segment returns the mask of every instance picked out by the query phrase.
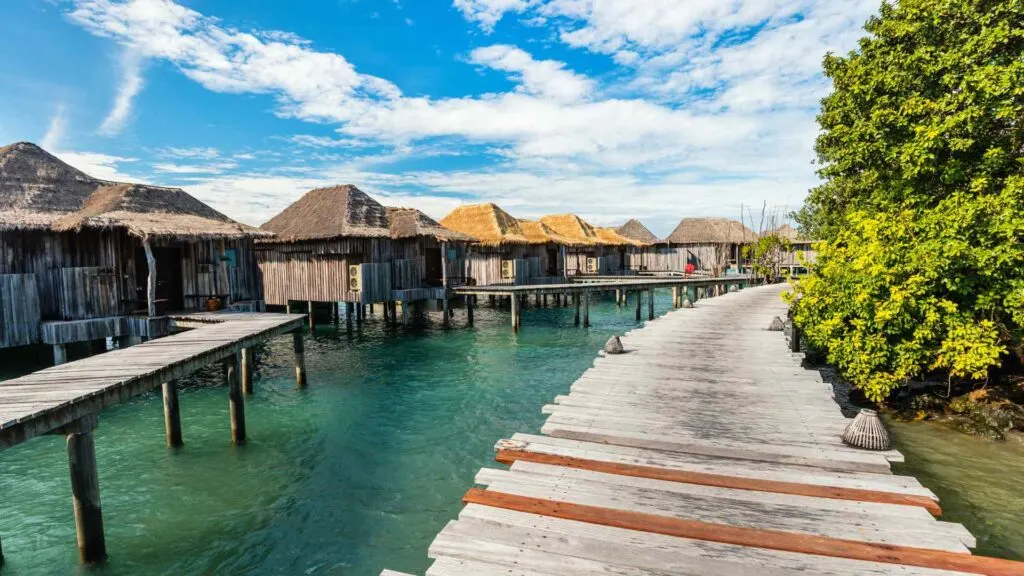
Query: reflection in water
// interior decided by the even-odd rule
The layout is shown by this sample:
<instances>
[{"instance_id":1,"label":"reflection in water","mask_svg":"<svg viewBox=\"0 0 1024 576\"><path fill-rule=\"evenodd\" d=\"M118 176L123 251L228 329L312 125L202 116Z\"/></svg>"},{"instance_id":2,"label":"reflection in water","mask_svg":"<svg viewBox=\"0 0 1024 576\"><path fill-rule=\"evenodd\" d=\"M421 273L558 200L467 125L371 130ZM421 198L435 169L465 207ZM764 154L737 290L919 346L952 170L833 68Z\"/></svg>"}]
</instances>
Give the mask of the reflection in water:
<instances>
[{"instance_id":1,"label":"reflection in water","mask_svg":"<svg viewBox=\"0 0 1024 576\"><path fill-rule=\"evenodd\" d=\"M907 423L888 419L886 423L896 448L906 456L906 463L893 466L895 473L915 476L939 497L943 510L942 520L964 524L979 541L975 553L1024 561L1024 451L1024 445L1015 441L999 442L982 439L960 433L936 423L926 422Z\"/></svg>"},{"instance_id":2,"label":"reflection in water","mask_svg":"<svg viewBox=\"0 0 1024 576\"><path fill-rule=\"evenodd\" d=\"M480 467L493 465L493 442L516 432L537 432L544 418L540 410L586 369L607 337L634 327L632 307L617 309L608 298L594 308L589 332L573 326L571 309L526 309L520 335L510 334L508 310L478 307L475 328L466 328L464 311L457 310L454 330L441 331L437 313L430 324L395 330L373 316L358 336L324 325L307 342L306 358L310 387L295 391L290 337L276 339L257 352L256 394L247 400L248 445L238 449L230 445L227 392L215 367L188 378L180 396L185 447L178 454L164 448L161 400L156 392L102 412L96 433L102 500L110 561L103 568L85 570L77 565L64 439L49 436L0 452L0 537L8 560L3 576L84 573L100 576L146 574L379 574L383 568L422 572L429 563L425 552L432 538L461 508L460 499ZM659 293L658 312L668 310L670 297ZM0 378L14 376L19 370L6 363Z\"/></svg>"}]
</instances>

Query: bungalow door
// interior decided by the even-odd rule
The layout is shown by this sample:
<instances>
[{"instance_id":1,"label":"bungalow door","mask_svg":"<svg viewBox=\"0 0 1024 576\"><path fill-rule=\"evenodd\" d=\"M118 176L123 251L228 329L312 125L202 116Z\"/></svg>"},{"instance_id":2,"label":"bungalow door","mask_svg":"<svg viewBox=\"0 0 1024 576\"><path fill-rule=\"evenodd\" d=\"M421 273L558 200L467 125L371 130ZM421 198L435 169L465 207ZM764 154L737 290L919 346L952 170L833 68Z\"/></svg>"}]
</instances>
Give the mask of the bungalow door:
<instances>
[{"instance_id":1,"label":"bungalow door","mask_svg":"<svg viewBox=\"0 0 1024 576\"><path fill-rule=\"evenodd\" d=\"M184 301L182 267L182 256L180 247L152 247L156 265L156 298L160 303L158 309L175 311L184 309ZM140 247L136 252L135 266L136 270L137 297L144 309L148 288L148 264L144 250Z\"/></svg>"},{"instance_id":2,"label":"bungalow door","mask_svg":"<svg viewBox=\"0 0 1024 576\"><path fill-rule=\"evenodd\" d=\"M549 247L547 250L547 255L548 259L547 264L547 276L555 277L559 275L558 269L559 249L556 247Z\"/></svg>"},{"instance_id":3,"label":"bungalow door","mask_svg":"<svg viewBox=\"0 0 1024 576\"><path fill-rule=\"evenodd\" d=\"M425 249L425 282L427 286L438 287L443 285L443 262L441 248L429 248Z\"/></svg>"}]
</instances>

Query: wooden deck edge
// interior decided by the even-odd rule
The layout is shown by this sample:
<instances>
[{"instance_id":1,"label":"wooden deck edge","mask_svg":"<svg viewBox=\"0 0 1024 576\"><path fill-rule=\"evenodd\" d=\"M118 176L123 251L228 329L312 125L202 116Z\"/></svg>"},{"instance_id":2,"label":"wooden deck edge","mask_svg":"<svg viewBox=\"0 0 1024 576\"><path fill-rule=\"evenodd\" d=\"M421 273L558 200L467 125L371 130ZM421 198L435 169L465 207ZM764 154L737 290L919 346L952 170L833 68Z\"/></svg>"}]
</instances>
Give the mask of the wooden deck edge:
<instances>
[{"instance_id":1,"label":"wooden deck edge","mask_svg":"<svg viewBox=\"0 0 1024 576\"><path fill-rule=\"evenodd\" d=\"M463 497L463 502L588 523L683 538L805 554L962 572L992 576L1019 576L1024 573L1024 563L995 558L943 551L856 541L790 532L743 527L661 516L652 514L521 496L472 487Z\"/></svg>"},{"instance_id":2,"label":"wooden deck edge","mask_svg":"<svg viewBox=\"0 0 1024 576\"><path fill-rule=\"evenodd\" d=\"M845 488L738 477L706 473L618 463L516 450L500 449L496 455L496 461L510 465L516 461L523 461L619 475L725 488L863 502L916 506L924 508L937 517L943 514L939 503L928 497L853 488Z\"/></svg>"}]
</instances>

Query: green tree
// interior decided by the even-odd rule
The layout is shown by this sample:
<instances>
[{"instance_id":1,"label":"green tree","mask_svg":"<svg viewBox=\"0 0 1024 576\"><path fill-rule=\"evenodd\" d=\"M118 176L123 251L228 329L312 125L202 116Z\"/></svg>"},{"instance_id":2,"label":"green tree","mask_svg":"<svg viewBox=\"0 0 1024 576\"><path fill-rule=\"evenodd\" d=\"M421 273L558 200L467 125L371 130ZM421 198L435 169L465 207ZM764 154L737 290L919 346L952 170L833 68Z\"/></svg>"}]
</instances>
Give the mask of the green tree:
<instances>
[{"instance_id":1,"label":"green tree","mask_svg":"<svg viewBox=\"0 0 1024 576\"><path fill-rule=\"evenodd\" d=\"M780 277L781 264L785 257L792 247L791 241L776 232L761 233L753 243L743 247L745 257L749 260L756 274L772 281Z\"/></svg>"},{"instance_id":2,"label":"green tree","mask_svg":"<svg viewBox=\"0 0 1024 576\"><path fill-rule=\"evenodd\" d=\"M822 239L813 276L796 284L794 315L810 341L828 351L829 359L872 399L880 400L902 383L939 369L956 378L981 380L1011 352L1020 355L1024 314L1024 1L1020 0L903 0L883 3L879 15L871 18L857 50L845 56L827 55L823 67L835 90L822 101L816 150L823 184L812 190L797 218L805 234Z\"/></svg>"}]
</instances>

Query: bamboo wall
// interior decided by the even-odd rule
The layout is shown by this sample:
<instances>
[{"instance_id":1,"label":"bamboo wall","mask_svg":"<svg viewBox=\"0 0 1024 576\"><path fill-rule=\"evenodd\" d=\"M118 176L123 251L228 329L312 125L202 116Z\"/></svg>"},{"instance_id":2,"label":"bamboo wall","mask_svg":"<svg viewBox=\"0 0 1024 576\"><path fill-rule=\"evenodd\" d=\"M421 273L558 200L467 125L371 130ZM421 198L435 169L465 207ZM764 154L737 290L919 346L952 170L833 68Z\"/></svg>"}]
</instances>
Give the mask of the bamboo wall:
<instances>
[{"instance_id":1,"label":"bamboo wall","mask_svg":"<svg viewBox=\"0 0 1024 576\"><path fill-rule=\"evenodd\" d=\"M431 236L412 239L394 240L386 238L346 238L318 241L306 241L290 243L260 243L255 247L261 273L266 303L273 305L285 305L291 301L374 303L394 300L400 296L406 297L414 291L435 283L440 286L440 277L434 282L427 282L427 250L444 250L445 269L450 286L459 285L466 274L466 245L462 242L450 242L443 245ZM349 265L362 264L363 289L358 291L349 290ZM397 297L394 291L403 291Z\"/></svg>"},{"instance_id":2,"label":"bamboo wall","mask_svg":"<svg viewBox=\"0 0 1024 576\"><path fill-rule=\"evenodd\" d=\"M129 300L144 298L148 269L136 270L136 253L141 247L141 241L122 230L84 230L77 232L56 233L45 231L0 231L0 275L28 275L34 278L34 290L28 288L5 295L0 307L28 306L34 309L39 322L56 321L72 321L126 315L139 306ZM182 296L189 294L227 294L230 302L262 300L262 287L251 240L185 242L166 240L153 245L178 247L181 251ZM187 309L203 308L206 304L204 298L183 299ZM38 327L32 334L33 342L39 342ZM0 346L12 346L0 337ZM229 250L235 255L231 259L224 257Z\"/></svg>"},{"instance_id":3,"label":"bamboo wall","mask_svg":"<svg viewBox=\"0 0 1024 576\"><path fill-rule=\"evenodd\" d=\"M0 348L28 345L39 341L40 311L39 292L34 274L0 274Z\"/></svg>"},{"instance_id":4,"label":"bamboo wall","mask_svg":"<svg viewBox=\"0 0 1024 576\"><path fill-rule=\"evenodd\" d=\"M793 242L791 250L786 252L781 263L784 266L806 266L815 262L817 253L813 247L813 243L803 242Z\"/></svg>"},{"instance_id":5,"label":"bamboo wall","mask_svg":"<svg viewBox=\"0 0 1024 576\"><path fill-rule=\"evenodd\" d=\"M688 262L693 262L696 270L711 271L717 263L730 267L742 266L744 262L742 256L742 245L738 244L673 244L669 246L660 245L650 258L649 270L683 272Z\"/></svg>"},{"instance_id":6,"label":"bamboo wall","mask_svg":"<svg viewBox=\"0 0 1024 576\"><path fill-rule=\"evenodd\" d=\"M560 277L562 269L561 250L553 244L539 245L526 245L512 244L495 247L475 245L468 246L467 261L467 275L475 285L496 285L529 284L540 278L548 278L553 276L549 273L554 268L557 272L554 277ZM515 279L503 279L501 275L501 264L503 260L517 260ZM552 267L549 254L549 248L556 248L556 259Z\"/></svg>"}]
</instances>

